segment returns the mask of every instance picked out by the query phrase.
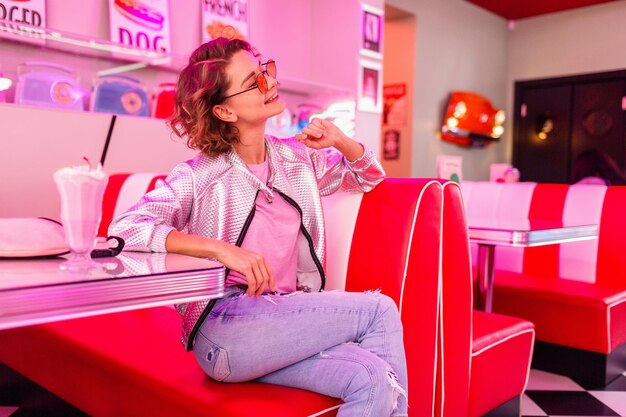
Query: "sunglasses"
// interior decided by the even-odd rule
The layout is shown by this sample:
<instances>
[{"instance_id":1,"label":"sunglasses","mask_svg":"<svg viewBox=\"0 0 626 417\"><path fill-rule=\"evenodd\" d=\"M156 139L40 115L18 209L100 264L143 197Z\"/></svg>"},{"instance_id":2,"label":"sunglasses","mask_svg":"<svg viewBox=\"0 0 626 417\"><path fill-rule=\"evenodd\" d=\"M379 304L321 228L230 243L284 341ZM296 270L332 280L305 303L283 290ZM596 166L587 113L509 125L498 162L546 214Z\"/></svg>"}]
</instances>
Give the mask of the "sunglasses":
<instances>
[{"instance_id":1,"label":"sunglasses","mask_svg":"<svg viewBox=\"0 0 626 417\"><path fill-rule=\"evenodd\" d=\"M257 89L263 94L267 93L268 89L268 82L266 76L267 75L271 76L272 78L276 78L277 74L276 62L271 59L266 62L259 65L265 66L265 69L257 75L255 83L249 88L239 92L223 97L222 101L227 99L252 90Z\"/></svg>"}]
</instances>

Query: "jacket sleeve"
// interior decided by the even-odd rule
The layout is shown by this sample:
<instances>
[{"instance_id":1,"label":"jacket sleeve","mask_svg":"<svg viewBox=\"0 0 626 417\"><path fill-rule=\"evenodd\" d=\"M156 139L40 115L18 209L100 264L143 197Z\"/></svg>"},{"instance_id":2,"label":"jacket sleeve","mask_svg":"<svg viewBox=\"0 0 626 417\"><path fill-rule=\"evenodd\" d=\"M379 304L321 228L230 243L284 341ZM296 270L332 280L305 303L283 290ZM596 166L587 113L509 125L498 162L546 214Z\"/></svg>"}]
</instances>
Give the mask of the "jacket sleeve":
<instances>
[{"instance_id":1,"label":"jacket sleeve","mask_svg":"<svg viewBox=\"0 0 626 417\"><path fill-rule=\"evenodd\" d=\"M384 170L372 151L366 148L364 154L357 160L350 162L338 151L334 149L313 150L309 148L309 153L313 166L317 180L319 189L322 196L331 194L339 190L353 192L367 192L371 190L383 180L385 176Z\"/></svg>"},{"instance_id":2,"label":"jacket sleeve","mask_svg":"<svg viewBox=\"0 0 626 417\"><path fill-rule=\"evenodd\" d=\"M166 252L165 244L168 234L175 229L181 231L186 227L189 219L194 198L194 184L192 171L187 164L183 163L175 167L164 181L158 181L155 189L145 195L133 206L126 212L114 219L109 228L109 235L119 236L125 240L125 249L141 251Z\"/></svg>"}]
</instances>

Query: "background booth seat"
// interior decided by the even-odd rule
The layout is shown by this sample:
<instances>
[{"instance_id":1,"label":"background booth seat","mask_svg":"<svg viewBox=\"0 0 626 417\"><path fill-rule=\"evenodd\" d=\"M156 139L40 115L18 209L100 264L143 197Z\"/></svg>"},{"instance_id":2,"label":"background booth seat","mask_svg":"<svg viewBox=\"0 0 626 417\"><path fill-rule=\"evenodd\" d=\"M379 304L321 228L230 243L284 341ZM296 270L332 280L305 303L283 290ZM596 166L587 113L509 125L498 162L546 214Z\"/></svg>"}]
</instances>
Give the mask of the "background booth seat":
<instances>
[{"instance_id":1,"label":"background booth seat","mask_svg":"<svg viewBox=\"0 0 626 417\"><path fill-rule=\"evenodd\" d=\"M534 337L534 327L531 322L518 318L473 310L471 262L465 216L460 187L455 182L444 183L443 225L442 236L442 259L441 346L443 359L438 370L441 390L439 406L441 415L448 417L466 416L477 417L486 414L511 417L520 415L521 396L528 382Z\"/></svg>"},{"instance_id":2,"label":"background booth seat","mask_svg":"<svg viewBox=\"0 0 626 417\"><path fill-rule=\"evenodd\" d=\"M166 175L151 173L119 173L110 176L103 198L102 217L98 232L98 236L107 236L109 225L114 218L123 213L134 204L138 201L139 197L155 188L156 182L165 178Z\"/></svg>"},{"instance_id":3,"label":"background booth seat","mask_svg":"<svg viewBox=\"0 0 626 417\"><path fill-rule=\"evenodd\" d=\"M463 183L470 225L480 224L480 213L475 209L479 204L488 206L497 220L514 220L531 222L548 220L560 221L565 225L600 224L599 240L531 248L496 248L495 273L494 311L524 318L536 324L537 340L533 366L545 370L566 374L581 382L592 386L606 384L623 372L626 367L626 264L620 251L626 226L622 219L626 192L626 187L608 187L596 185ZM515 203L516 210L505 209Z\"/></svg>"},{"instance_id":4,"label":"background booth seat","mask_svg":"<svg viewBox=\"0 0 626 417\"><path fill-rule=\"evenodd\" d=\"M186 353L180 344L180 318L174 309L163 307L113 314L16 329L0 332L0 361L92 416L168 416L177 415L192 416L217 415L226 417L255 415L290 416L333 416L341 401L306 391L257 383L229 384L215 382L208 378L196 363L192 353ZM440 183L424 180L387 179L372 192L364 195L339 193L323 200L328 232L328 289L366 290L379 288L394 299L399 306L405 331L405 343L409 373L411 417L432 416L434 408L438 311L442 189ZM112 176L105 198L105 210L123 211L121 196L135 194L127 201L135 201L154 183L152 174Z\"/></svg>"}]
</instances>

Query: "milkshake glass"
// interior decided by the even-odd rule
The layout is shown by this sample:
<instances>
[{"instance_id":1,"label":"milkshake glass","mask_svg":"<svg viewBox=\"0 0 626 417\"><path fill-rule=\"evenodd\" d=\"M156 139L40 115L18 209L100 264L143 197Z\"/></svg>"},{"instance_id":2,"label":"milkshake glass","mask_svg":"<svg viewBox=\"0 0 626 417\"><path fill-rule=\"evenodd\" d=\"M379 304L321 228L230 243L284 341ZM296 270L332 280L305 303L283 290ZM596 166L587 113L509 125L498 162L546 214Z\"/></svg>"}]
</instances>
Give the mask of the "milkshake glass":
<instances>
[{"instance_id":1,"label":"milkshake glass","mask_svg":"<svg viewBox=\"0 0 626 417\"><path fill-rule=\"evenodd\" d=\"M70 259L59 266L60 269L70 271L82 271L96 268L100 265L92 261L90 254L95 245L97 232L101 218L103 194L108 181L108 176L102 169L101 165L94 169L87 165L61 168L53 174L61 200L61 220L64 228L66 241L71 251Z\"/></svg>"}]
</instances>

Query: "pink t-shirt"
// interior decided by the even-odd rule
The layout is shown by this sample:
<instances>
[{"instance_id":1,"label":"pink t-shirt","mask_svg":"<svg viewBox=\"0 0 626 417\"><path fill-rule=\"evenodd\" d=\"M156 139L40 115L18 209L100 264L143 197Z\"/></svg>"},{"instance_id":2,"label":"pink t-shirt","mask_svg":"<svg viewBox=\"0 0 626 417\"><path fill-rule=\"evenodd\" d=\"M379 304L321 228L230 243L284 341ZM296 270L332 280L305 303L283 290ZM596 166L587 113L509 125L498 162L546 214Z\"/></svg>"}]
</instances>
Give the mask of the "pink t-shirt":
<instances>
[{"instance_id":1,"label":"pink t-shirt","mask_svg":"<svg viewBox=\"0 0 626 417\"><path fill-rule=\"evenodd\" d=\"M263 192L259 192L256 201L256 211L243 241L241 247L260 254L266 259L272 269L274 277L275 290L280 293L288 293L296 290L297 255L297 242L300 226L300 213L276 192L272 203L268 202ZM264 163L256 165L247 165L253 174L263 181L268 180L268 164L267 159ZM246 277L236 271L230 271L225 285L247 284Z\"/></svg>"}]
</instances>

